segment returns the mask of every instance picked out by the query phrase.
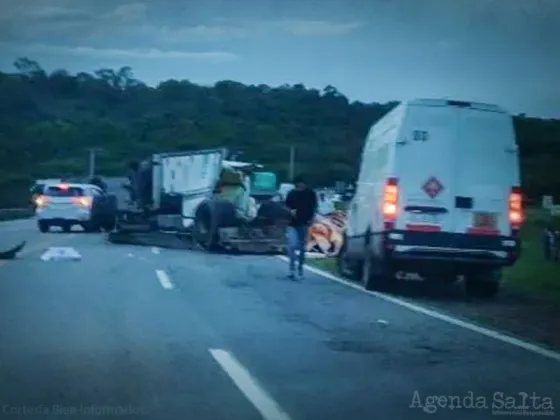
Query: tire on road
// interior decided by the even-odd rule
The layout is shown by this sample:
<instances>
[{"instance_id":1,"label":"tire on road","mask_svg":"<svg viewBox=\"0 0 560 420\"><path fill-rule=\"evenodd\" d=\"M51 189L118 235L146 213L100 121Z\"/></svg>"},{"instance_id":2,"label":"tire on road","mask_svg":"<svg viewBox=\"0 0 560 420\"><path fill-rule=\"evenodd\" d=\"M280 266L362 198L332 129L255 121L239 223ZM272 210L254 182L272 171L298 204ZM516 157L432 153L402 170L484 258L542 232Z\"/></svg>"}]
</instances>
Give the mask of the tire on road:
<instances>
[{"instance_id":1,"label":"tire on road","mask_svg":"<svg viewBox=\"0 0 560 420\"><path fill-rule=\"evenodd\" d=\"M101 226L104 231L109 232L115 229L116 222L118 210L118 200L116 194L108 194L106 197L106 209L105 214L101 222Z\"/></svg>"},{"instance_id":2,"label":"tire on road","mask_svg":"<svg viewBox=\"0 0 560 420\"><path fill-rule=\"evenodd\" d=\"M219 228L228 227L232 227L237 225L236 210L234 204L229 201L221 199L213 199L204 201L200 204L195 213L195 217L193 229L193 237L194 241L206 250L211 252L219 250L220 246L219 241Z\"/></svg>"},{"instance_id":3,"label":"tire on road","mask_svg":"<svg viewBox=\"0 0 560 420\"><path fill-rule=\"evenodd\" d=\"M116 221L117 207L118 209L117 197L113 194L106 194L108 195L94 197L92 204L90 221L83 226L86 232L98 232L102 229L106 231L110 231L114 229Z\"/></svg>"}]
</instances>

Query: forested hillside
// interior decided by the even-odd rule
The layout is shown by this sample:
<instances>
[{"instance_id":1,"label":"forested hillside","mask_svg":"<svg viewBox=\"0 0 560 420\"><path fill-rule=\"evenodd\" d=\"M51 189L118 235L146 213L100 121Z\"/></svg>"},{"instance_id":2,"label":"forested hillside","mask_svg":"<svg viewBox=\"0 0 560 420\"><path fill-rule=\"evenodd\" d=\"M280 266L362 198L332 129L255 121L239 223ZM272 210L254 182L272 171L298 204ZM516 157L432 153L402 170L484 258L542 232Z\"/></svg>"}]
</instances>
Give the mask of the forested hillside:
<instances>
[{"instance_id":1,"label":"forested hillside","mask_svg":"<svg viewBox=\"0 0 560 420\"><path fill-rule=\"evenodd\" d=\"M131 68L101 69L93 73L70 74L62 69L48 74L33 60L22 58L16 61L14 74L0 73L0 205L7 206L17 205L23 194L15 194L16 190L24 191L31 180L38 177L79 175L87 173L87 148L99 146L98 170L105 175L121 175L128 161L155 152L223 146L243 153L243 160L258 160L278 171L281 177L286 176L290 144L296 146L296 169L307 173L315 184L330 184L336 180L351 180L355 175L363 138L369 126L394 107L396 103L378 104L351 103L333 87L329 86L321 91L298 85L273 88L265 85L248 86L232 81L221 81L210 87L199 86L186 80L167 80L152 88L135 79ZM560 162L560 120L542 120L518 116L515 121L522 158L524 186L529 195L534 197L551 192L560 195L560 177L555 175Z\"/></svg>"}]
</instances>

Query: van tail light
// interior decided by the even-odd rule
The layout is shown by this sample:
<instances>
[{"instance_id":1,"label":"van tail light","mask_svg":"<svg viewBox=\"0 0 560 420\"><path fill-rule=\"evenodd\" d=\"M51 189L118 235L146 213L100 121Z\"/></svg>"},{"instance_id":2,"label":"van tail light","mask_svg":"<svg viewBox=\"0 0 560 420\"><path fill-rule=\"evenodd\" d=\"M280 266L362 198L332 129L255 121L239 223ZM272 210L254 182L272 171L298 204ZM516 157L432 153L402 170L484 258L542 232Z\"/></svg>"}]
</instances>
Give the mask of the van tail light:
<instances>
[{"instance_id":1,"label":"van tail light","mask_svg":"<svg viewBox=\"0 0 560 420\"><path fill-rule=\"evenodd\" d=\"M49 201L47 196L42 195L40 195L35 198L35 205L38 207L43 207L47 205Z\"/></svg>"},{"instance_id":2,"label":"van tail light","mask_svg":"<svg viewBox=\"0 0 560 420\"><path fill-rule=\"evenodd\" d=\"M509 220L512 230L512 234L516 235L521 227L524 221L524 217L522 201L522 193L520 187L512 187L509 199Z\"/></svg>"},{"instance_id":3,"label":"van tail light","mask_svg":"<svg viewBox=\"0 0 560 420\"><path fill-rule=\"evenodd\" d=\"M90 197L83 196L81 197L74 197L72 198L72 202L77 205L84 207L91 207L92 201Z\"/></svg>"},{"instance_id":4,"label":"van tail light","mask_svg":"<svg viewBox=\"0 0 560 420\"><path fill-rule=\"evenodd\" d=\"M383 206L383 213L385 230L390 230L394 228L395 223L398 211L398 197L399 193L398 188L398 178L389 178L386 182L384 189Z\"/></svg>"}]
</instances>

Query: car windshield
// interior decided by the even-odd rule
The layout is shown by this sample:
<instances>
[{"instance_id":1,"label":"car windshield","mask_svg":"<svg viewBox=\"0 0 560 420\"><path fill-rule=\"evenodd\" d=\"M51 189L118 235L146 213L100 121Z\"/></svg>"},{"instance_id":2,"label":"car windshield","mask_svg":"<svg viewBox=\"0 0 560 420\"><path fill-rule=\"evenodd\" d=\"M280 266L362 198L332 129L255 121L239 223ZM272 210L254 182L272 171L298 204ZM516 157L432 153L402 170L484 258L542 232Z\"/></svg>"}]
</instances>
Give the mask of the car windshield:
<instances>
[{"instance_id":1,"label":"car windshield","mask_svg":"<svg viewBox=\"0 0 560 420\"><path fill-rule=\"evenodd\" d=\"M46 190L45 195L52 197L72 197L83 196L84 192L83 188L79 187L70 186L66 187L56 186L49 186Z\"/></svg>"}]
</instances>

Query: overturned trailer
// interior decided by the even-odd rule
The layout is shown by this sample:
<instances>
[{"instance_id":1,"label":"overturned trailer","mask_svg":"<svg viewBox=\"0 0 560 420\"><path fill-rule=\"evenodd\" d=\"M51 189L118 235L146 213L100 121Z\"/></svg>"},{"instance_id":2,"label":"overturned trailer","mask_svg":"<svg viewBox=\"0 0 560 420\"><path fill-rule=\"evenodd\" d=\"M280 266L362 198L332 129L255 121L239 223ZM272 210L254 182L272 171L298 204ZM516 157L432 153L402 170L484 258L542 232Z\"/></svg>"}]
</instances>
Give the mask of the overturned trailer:
<instances>
[{"instance_id":1,"label":"overturned trailer","mask_svg":"<svg viewBox=\"0 0 560 420\"><path fill-rule=\"evenodd\" d=\"M109 242L124 243L174 248L189 248L196 247L211 251L221 250L256 253L278 253L284 250L285 232L290 213L280 204L267 199L257 202L251 193L251 175L260 165L229 162L224 159L226 152L223 148L173 153L158 154L131 168L130 185L126 186L128 193L117 196L117 207L115 229L108 234Z\"/></svg>"}]
</instances>

